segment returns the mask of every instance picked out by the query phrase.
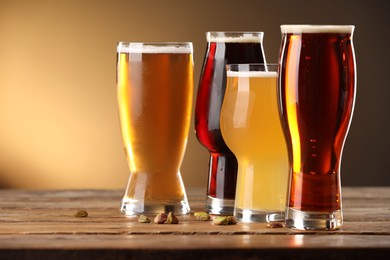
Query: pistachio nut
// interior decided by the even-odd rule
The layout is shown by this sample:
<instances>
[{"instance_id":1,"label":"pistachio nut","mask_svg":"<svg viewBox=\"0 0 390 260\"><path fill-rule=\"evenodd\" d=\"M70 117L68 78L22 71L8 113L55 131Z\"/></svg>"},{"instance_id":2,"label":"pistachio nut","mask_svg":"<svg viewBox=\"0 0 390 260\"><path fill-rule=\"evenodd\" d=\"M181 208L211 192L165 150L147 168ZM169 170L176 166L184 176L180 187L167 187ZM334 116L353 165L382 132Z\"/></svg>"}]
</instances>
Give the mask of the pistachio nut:
<instances>
[{"instance_id":1,"label":"pistachio nut","mask_svg":"<svg viewBox=\"0 0 390 260\"><path fill-rule=\"evenodd\" d=\"M167 219L167 215L165 213L161 213L157 215L156 216L154 219L154 223L160 224L164 224L165 223Z\"/></svg>"},{"instance_id":2,"label":"pistachio nut","mask_svg":"<svg viewBox=\"0 0 390 260\"><path fill-rule=\"evenodd\" d=\"M267 223L266 227L269 228L282 228L284 226L282 222L270 222L268 223Z\"/></svg>"},{"instance_id":3,"label":"pistachio nut","mask_svg":"<svg viewBox=\"0 0 390 260\"><path fill-rule=\"evenodd\" d=\"M170 224L178 224L179 222L179 221L175 215L174 216L173 212L169 212L167 218L167 219L165 223Z\"/></svg>"},{"instance_id":4,"label":"pistachio nut","mask_svg":"<svg viewBox=\"0 0 390 260\"><path fill-rule=\"evenodd\" d=\"M138 222L143 223L150 223L151 221L148 217L144 215L140 215L138 219Z\"/></svg>"},{"instance_id":5,"label":"pistachio nut","mask_svg":"<svg viewBox=\"0 0 390 260\"><path fill-rule=\"evenodd\" d=\"M229 223L228 217L226 216L216 216L218 217L214 217L213 220L213 224L218 225L228 225Z\"/></svg>"},{"instance_id":6,"label":"pistachio nut","mask_svg":"<svg viewBox=\"0 0 390 260\"><path fill-rule=\"evenodd\" d=\"M206 221L210 220L210 215L206 212L196 212L195 211L194 216L197 219L195 220L202 221Z\"/></svg>"},{"instance_id":7,"label":"pistachio nut","mask_svg":"<svg viewBox=\"0 0 390 260\"><path fill-rule=\"evenodd\" d=\"M83 218L88 217L88 212L86 210L82 209L78 209L74 212L73 216L77 218Z\"/></svg>"},{"instance_id":8,"label":"pistachio nut","mask_svg":"<svg viewBox=\"0 0 390 260\"><path fill-rule=\"evenodd\" d=\"M237 219L233 216L218 216L213 218L213 224L218 225L234 225L238 223Z\"/></svg>"},{"instance_id":9,"label":"pistachio nut","mask_svg":"<svg viewBox=\"0 0 390 260\"><path fill-rule=\"evenodd\" d=\"M227 217L228 219L228 224L230 225L234 225L238 223L238 220L233 216L229 216Z\"/></svg>"}]
</instances>

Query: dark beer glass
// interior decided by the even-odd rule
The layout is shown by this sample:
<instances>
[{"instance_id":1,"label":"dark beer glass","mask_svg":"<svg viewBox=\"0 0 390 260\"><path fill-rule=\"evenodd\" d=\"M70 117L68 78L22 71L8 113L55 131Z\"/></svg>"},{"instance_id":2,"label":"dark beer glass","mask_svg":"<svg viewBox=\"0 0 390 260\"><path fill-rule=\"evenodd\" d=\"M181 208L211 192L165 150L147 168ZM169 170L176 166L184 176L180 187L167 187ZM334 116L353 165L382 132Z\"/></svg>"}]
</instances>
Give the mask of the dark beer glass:
<instances>
[{"instance_id":1,"label":"dark beer glass","mask_svg":"<svg viewBox=\"0 0 390 260\"><path fill-rule=\"evenodd\" d=\"M207 32L207 47L200 78L196 102L195 119L195 127L196 135L200 143L209 150L210 154L206 207L209 213L214 214L227 214L232 215L234 210L234 202L236 189L237 169L238 167L236 158L226 145L222 137L220 129L220 113L226 86L226 64L231 63L265 63L265 58L263 48L263 32Z\"/></svg>"},{"instance_id":2,"label":"dark beer glass","mask_svg":"<svg viewBox=\"0 0 390 260\"><path fill-rule=\"evenodd\" d=\"M304 230L329 230L341 228L343 222L341 194L340 171L341 156L346 136L349 129L354 107L356 82L356 70L354 50L352 40L354 26L298 25L281 25L282 39L279 64L279 96L281 117L289 152L291 167L286 214L286 225L290 228Z\"/></svg>"}]
</instances>

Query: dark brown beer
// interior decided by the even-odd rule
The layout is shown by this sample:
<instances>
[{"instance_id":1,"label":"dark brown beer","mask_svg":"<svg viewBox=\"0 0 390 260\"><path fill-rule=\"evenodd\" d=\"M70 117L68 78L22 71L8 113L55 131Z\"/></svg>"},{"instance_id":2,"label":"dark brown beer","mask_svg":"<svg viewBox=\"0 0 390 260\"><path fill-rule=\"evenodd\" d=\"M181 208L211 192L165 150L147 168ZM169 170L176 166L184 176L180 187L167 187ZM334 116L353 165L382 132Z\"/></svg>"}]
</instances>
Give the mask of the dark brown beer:
<instances>
[{"instance_id":1,"label":"dark brown beer","mask_svg":"<svg viewBox=\"0 0 390 260\"><path fill-rule=\"evenodd\" d=\"M216 206L219 209L214 212L209 202L207 202L209 210L216 214L220 211L221 214L232 214L234 200L236 190L237 168L237 159L226 145L222 137L220 129L220 113L226 86L226 71L225 66L229 63L264 63L265 61L262 44L263 32L252 33L238 32L208 32L207 37L208 43L201 74L197 96L195 115L195 125L196 135L200 143L208 149L210 154L209 176L207 193L209 200L216 199L222 203ZM224 211L225 206L230 207L230 210Z\"/></svg>"},{"instance_id":2,"label":"dark brown beer","mask_svg":"<svg viewBox=\"0 0 390 260\"><path fill-rule=\"evenodd\" d=\"M341 210L340 171L341 156L345 139L349 128L354 106L355 94L355 60L352 40L353 26L322 26L318 27L304 26L282 26L283 37L280 57L279 80L282 123L284 127L292 169L289 191L288 208L306 212L335 212Z\"/></svg>"}]
</instances>

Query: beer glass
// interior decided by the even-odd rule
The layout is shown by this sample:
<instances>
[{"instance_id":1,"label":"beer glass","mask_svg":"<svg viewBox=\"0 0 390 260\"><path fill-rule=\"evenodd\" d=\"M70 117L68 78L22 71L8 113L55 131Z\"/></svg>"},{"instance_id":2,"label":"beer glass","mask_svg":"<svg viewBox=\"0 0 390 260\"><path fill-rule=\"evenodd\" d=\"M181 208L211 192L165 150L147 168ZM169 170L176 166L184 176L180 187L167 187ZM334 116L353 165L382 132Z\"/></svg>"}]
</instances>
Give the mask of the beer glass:
<instances>
[{"instance_id":1,"label":"beer glass","mask_svg":"<svg viewBox=\"0 0 390 260\"><path fill-rule=\"evenodd\" d=\"M210 153L206 206L208 212L212 214L221 215L233 215L237 173L237 160L234 155L226 145L220 131L220 111L226 86L226 71L225 64L230 63L265 63L265 58L263 48L263 32L207 32L207 46L200 78L197 96L195 114L195 127L196 135L199 141Z\"/></svg>"},{"instance_id":2,"label":"beer glass","mask_svg":"<svg viewBox=\"0 0 390 260\"><path fill-rule=\"evenodd\" d=\"M264 221L270 222L277 221L284 221L287 191L287 184L289 169L287 149L279 115L277 93L277 64L237 64L227 66L227 79L226 90L220 117L222 135L227 145L238 159L238 172L235 205L235 215L241 222Z\"/></svg>"},{"instance_id":3,"label":"beer glass","mask_svg":"<svg viewBox=\"0 0 390 260\"><path fill-rule=\"evenodd\" d=\"M193 95L193 50L192 43L130 43L120 42L117 46L117 91L122 137L130 170L130 174L125 194L121 204L121 210L125 215L146 214L153 214L172 211L177 214L186 214L190 210L181 176L180 169L186 146L190 124Z\"/></svg>"},{"instance_id":4,"label":"beer glass","mask_svg":"<svg viewBox=\"0 0 390 260\"><path fill-rule=\"evenodd\" d=\"M355 26L299 25L281 25L282 39L279 64L279 81L281 114L291 161L291 171L289 183L289 195L286 212L286 225L290 228L304 230L331 230L340 228L343 222L340 174L341 155L353 112L355 98L356 76L355 58L352 37Z\"/></svg>"}]
</instances>

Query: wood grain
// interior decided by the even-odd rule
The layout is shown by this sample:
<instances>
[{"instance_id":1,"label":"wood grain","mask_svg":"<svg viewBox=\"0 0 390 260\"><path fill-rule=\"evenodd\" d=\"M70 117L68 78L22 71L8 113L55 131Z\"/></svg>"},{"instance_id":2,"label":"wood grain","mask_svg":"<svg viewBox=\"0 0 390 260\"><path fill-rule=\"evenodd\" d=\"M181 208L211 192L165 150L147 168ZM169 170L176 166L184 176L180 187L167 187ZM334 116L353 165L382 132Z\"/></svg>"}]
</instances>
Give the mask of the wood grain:
<instances>
[{"instance_id":1,"label":"wood grain","mask_svg":"<svg viewBox=\"0 0 390 260\"><path fill-rule=\"evenodd\" d=\"M122 192L115 190L82 190L46 191L0 190L0 259L31 258L79 258L88 259L153 258L157 256L161 258L199 258L209 259L222 257L229 259L244 257L253 258L277 258L281 257L304 258L357 258L362 257L375 258L390 255L390 187L361 187L357 188L343 187L344 224L341 230L326 232L309 232L295 231L284 228L267 228L265 223L240 223L236 225L222 226L213 225L210 221L206 222L196 221L192 215L178 216L180 223L176 225L150 223L146 224L138 223L136 217L126 217L118 213ZM203 210L205 194L201 188L187 191L192 212ZM85 208L90 215L86 218L75 218L72 213L79 208Z\"/></svg>"}]
</instances>

